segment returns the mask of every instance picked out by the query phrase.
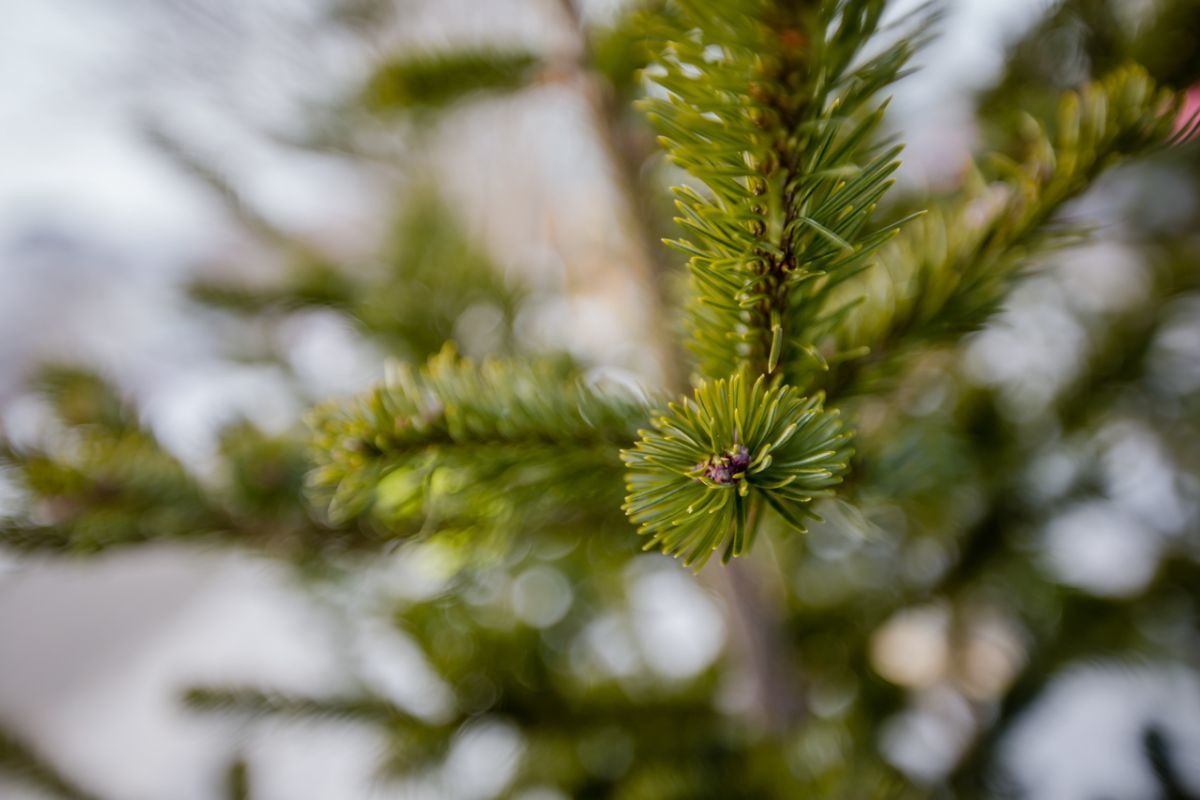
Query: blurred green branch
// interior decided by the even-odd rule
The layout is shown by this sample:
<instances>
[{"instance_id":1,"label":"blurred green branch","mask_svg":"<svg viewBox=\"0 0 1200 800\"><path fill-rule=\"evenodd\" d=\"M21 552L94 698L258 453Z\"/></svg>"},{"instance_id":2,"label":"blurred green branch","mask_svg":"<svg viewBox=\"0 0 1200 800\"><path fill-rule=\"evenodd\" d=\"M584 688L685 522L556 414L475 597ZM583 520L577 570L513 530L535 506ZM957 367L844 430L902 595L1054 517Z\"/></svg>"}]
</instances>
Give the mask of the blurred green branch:
<instances>
[{"instance_id":1,"label":"blurred green branch","mask_svg":"<svg viewBox=\"0 0 1200 800\"><path fill-rule=\"evenodd\" d=\"M98 796L83 790L72 780L53 767L12 732L5 729L0 729L0 774L11 776L23 783L62 800L98 800Z\"/></svg>"}]
</instances>

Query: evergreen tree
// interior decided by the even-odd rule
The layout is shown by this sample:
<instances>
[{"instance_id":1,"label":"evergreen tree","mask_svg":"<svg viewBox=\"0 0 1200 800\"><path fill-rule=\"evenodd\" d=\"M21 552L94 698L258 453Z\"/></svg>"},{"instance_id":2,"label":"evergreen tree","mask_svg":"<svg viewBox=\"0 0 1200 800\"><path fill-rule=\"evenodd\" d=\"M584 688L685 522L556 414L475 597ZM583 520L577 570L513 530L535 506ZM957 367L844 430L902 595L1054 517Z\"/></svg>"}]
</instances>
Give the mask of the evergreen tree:
<instances>
[{"instance_id":1,"label":"evergreen tree","mask_svg":"<svg viewBox=\"0 0 1200 800\"><path fill-rule=\"evenodd\" d=\"M269 287L208 280L191 287L196 303L269 326L304 308L336 309L390 359L385 381L353 398L322 399L292 433L273 437L242 421L223 435L218 481L192 474L145 426L134 403L84 365L48 366L34 383L56 416L41 444L4 444L0 457L21 501L0 527L0 542L12 551L76 557L168 538L219 542L279 557L322 586L346 585L382 554L437 551L456 568L430 597L395 602L394 623L416 641L455 697L453 712L433 723L373 694L307 698L260 686L197 686L184 700L196 710L261 718L346 718L379 728L390 742L382 774L400 779L441 764L455 740L490 722L517 731L524 751L504 796L542 787L576 798L983 797L1018 791L1000 774L997 750L1015 721L1066 668L1097 655L1194 662L1200 579L1196 540L1200 380L1181 340L1199 301L1194 206L1164 220L1134 201L1119 232L1144 262L1144 292L1115 308L1072 308L1085 342L1076 369L1036 397L977 371L977 349L1020 318L1022 287L1071 292L1055 263L1106 235L1076 201L1104 179L1145 187L1154 169L1196 176L1195 122L1181 116L1181 90L1196 78L1194 60L1155 49L1171 20L1196 14L1187 3L1162 3L1135 33L1112 24L1117 3L1067 2L1019 44L1004 79L979 104L987 148L942 195L897 189L903 147L886 134L888 94L938 27L937 5L890 17L882 0L672 0L630 8L606 28L585 28L570 0L563 3L583 42L578 64L549 63L536 53L484 50L402 55L380 67L342 115L356 125L421 124L478 95L517 92L566 68L587 86L593 118L646 263L629 268L657 309L660 340L645 343L663 366L660 382L637 391L602 381L570 355L527 353L514 329L527 289L504 280L433 188L411 191L374 266L342 265L273 231L291 266ZM1123 464L1112 462L1113 436L1133 429L1157 443L1185 500L1185 519L1167 536L1154 577L1124 596L1090 591L1037 556L1036 537L1070 512L1119 493ZM720 658L692 675L667 677L644 660L616 669L596 639L621 639L640 612L636 584L654 558L638 549L678 556L690 584L718 596L734 633ZM944 770L923 780L887 744L906 716L925 712L934 688L956 698L969 718ZM91 797L12 734L0 740L0 764L57 797ZM1144 755L1167 797L1191 797L1170 734L1148 727ZM916 619L941 619L932 674L917 673L901 652L905 625ZM455 324L481 303L495 313L488 351L461 355ZM1055 64L1063 26L1074 26L1082 75L1063 87ZM230 765L229 797L254 797L254 763ZM660 230L664 179L674 181L675 234ZM985 658L987 630L1001 630L1016 651ZM728 694L748 684L754 701L729 711ZM646 147L648 123L671 166ZM227 190L220 175L191 164L210 185ZM1166 636L1152 622L1186 619ZM1066 477L1039 479L1055 463Z\"/></svg>"}]
</instances>

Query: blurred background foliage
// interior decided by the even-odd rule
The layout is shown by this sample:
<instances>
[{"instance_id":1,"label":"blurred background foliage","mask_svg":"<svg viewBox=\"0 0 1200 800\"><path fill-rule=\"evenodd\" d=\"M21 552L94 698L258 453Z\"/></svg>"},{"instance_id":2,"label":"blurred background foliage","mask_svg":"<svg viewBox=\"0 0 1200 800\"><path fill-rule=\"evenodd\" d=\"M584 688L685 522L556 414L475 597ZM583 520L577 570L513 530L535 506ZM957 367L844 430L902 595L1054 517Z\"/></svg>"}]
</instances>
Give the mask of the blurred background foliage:
<instances>
[{"instance_id":1,"label":"blurred background foliage","mask_svg":"<svg viewBox=\"0 0 1200 800\"><path fill-rule=\"evenodd\" d=\"M818 380L846 404L861 433L848 499L822 504L823 520L804 537L774 536L744 563L691 575L646 554L619 511L619 463L569 463L552 440L535 442L543 475L522 465L429 461L393 473L375 498L331 519L305 495L313 459L302 422L279 434L240 418L222 430L214 466L196 470L166 449L131 396L86 363L46 365L27 384L49 411L35 436L3 442L1 472L15 499L5 509L0 542L22 558L77 558L162 539L249 549L293 564L297 581L320 596L360 596L419 652L429 690L424 703L401 703L358 674L341 694L306 696L263 685L195 685L181 698L194 713L227 715L247 726L329 718L372 727L382 735L378 796L689 798L1062 797L1036 776L1091 768L1067 748L1031 773L1019 735L1057 729L1037 704L1083 667L1181 669L1194 682L1200 669L1200 255L1197 145L1188 143L1107 175L1093 188L1091 170L1041 214L1056 226L1022 240L1011 264L979 247L982 290L953 331L985 327L960 340L889 298L904 359L835 369ZM385 51L370 74L332 109L317 109L310 148L336 148L401 174L375 251L348 262L264 220L221 173L160 132L155 139L165 157L212 190L283 265L269 276L231 264L201 274L187 294L224 331L230 358L294 367L278 350L290 319L315 309L340 315L372 353L416 367L451 342L469 358L539 356L558 385L605 386L603 370L575 354L534 352L520 332L522 312L546 290L499 266L422 158L440 121L468 105L562 84L582 95L635 257L609 267L661 302L678 297L678 261L656 243L672 233L667 183L677 180L631 102L645 91L643 30L662 6L649 2L595 22L566 0L557 8L578 40L567 56L495 47ZM1060 94L1134 60L1161 84L1185 92L1200 79L1200 6L1189 0L1069 0L1053 5L1008 52L1001 78L976 98L977 151L1007 154L1042 191L1054 168L1030 117L1053 134ZM1127 764L1144 790L1110 797L1200 797L1197 730L1133 702ZM887 214L935 205L896 246L919 250L976 222L998 180L965 167L952 187L903 185ZM15 729L0 739L0 768L50 797L92 798L52 751L34 752ZM338 20L363 36L403 10L360 0L337 5ZM227 770L227 797L256 798L256 771L270 767L241 752ZM486 741L501 754L479 766L462 762L463 743ZM1002 197L997 220L1020 226L1020 198ZM400 565L389 583L363 578L382 562ZM320 399L294 374L290 386L304 406ZM670 315L646 323L650 335L679 327ZM962 207L942 203L951 190L975 192ZM632 439L640 401L616 435Z\"/></svg>"}]
</instances>

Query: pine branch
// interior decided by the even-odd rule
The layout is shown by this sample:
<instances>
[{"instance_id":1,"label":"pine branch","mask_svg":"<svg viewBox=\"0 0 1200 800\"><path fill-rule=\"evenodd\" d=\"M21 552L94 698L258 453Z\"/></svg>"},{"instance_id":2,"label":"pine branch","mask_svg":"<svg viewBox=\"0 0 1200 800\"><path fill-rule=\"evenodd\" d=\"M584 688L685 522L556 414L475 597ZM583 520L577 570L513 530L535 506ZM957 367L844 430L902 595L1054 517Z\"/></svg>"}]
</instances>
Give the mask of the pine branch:
<instances>
[{"instance_id":1,"label":"pine branch","mask_svg":"<svg viewBox=\"0 0 1200 800\"><path fill-rule=\"evenodd\" d=\"M620 494L617 448L632 441L645 409L638 400L586 384L578 373L564 361L543 360L527 363L487 360L478 365L447 348L423 367L396 366L385 383L351 404L328 404L312 415L312 451L316 466L310 484L333 520L345 520L368 511L399 529L432 520L471 516L481 521L520 514L531 522L553 520L558 512L602 508Z\"/></svg>"},{"instance_id":2,"label":"pine branch","mask_svg":"<svg viewBox=\"0 0 1200 800\"><path fill-rule=\"evenodd\" d=\"M827 0L810 7L767 0L691 0L679 3L673 24L660 32L661 57L647 74L668 93L664 99L649 99L644 105L673 160L703 186L676 188L681 223L689 238L670 243L691 257L690 345L705 377L725 377L745 366L752 374L785 375L789 383L798 383L824 360L814 346L840 317L823 302L837 286L859 271L900 224L872 225L874 207L890 185L900 149L875 140L885 105L873 100L882 89L899 78L919 41L904 37L873 57L863 58L864 49L878 31L884 3L877 0Z\"/></svg>"},{"instance_id":3,"label":"pine branch","mask_svg":"<svg viewBox=\"0 0 1200 800\"><path fill-rule=\"evenodd\" d=\"M876 141L885 106L873 98L901 75L919 39L901 36L871 57L864 52L879 34L883 3L872 0L828 0L809 7L763 0L678 2L657 34L660 58L647 74L667 92L643 104L673 160L702 185L676 188L679 222L690 238L670 243L690 256L689 343L706 378L733 378L699 386L694 397L671 409L625 458L630 468L626 512L664 551L701 565L720 546L726 559L746 551L755 532L746 526L755 501L767 503L793 527L802 530L807 504L839 481L849 452L839 419L785 384L807 385L811 374L843 354L822 355L817 346L836 328L847 309L828 309L831 293L866 266L871 255L896 232L903 220L880 226L870 222L876 205L890 185L900 148ZM774 455L798 428L813 422L810 430L790 443L786 460ZM907 20L931 21L927 8Z\"/></svg>"},{"instance_id":4,"label":"pine branch","mask_svg":"<svg viewBox=\"0 0 1200 800\"><path fill-rule=\"evenodd\" d=\"M1169 143L1175 105L1169 92L1156 88L1141 67L1129 65L1060 99L1057 129L1051 132L1028 116L1025 121L1027 155L1020 163L995 155L999 180L989 183L978 173L974 179L975 187L962 198L933 208L924 218L909 225L882 253L877 266L839 291L830 307L837 308L860 299L836 333L838 353L870 352L867 358L853 360L818 378L833 397L867 390L878 369L913 347L952 341L982 325L1001 304L1008 291L1027 271L1032 257L1079 235L1076 227L1062 223L1057 216L1064 206L1088 189L1102 172L1133 157L1144 155Z\"/></svg>"}]
</instances>

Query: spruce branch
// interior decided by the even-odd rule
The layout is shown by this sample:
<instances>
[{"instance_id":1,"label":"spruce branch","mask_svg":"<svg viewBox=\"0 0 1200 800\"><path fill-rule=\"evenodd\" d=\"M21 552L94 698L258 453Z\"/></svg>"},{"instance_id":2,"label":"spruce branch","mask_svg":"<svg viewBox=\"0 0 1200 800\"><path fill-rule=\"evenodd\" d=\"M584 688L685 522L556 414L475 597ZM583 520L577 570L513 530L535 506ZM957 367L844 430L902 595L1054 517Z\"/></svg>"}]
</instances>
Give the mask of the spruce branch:
<instances>
[{"instance_id":1,"label":"spruce branch","mask_svg":"<svg viewBox=\"0 0 1200 800\"><path fill-rule=\"evenodd\" d=\"M1157 88L1142 67L1130 64L1061 97L1056 125L1047 126L1026 115L1023 122L1026 155L1020 161L994 154L991 180L977 169L964 195L933 207L925 217L910 224L884 250L874 268L840 289L830 305L831 310L857 302L836 332L837 352L870 354L865 358L852 360L820 377L818 383L834 396L863 391L876 369L913 346L949 342L981 326L999 306L1015 282L1027 272L1033 256L1077 238L1079 229L1058 218L1063 207L1087 190L1104 171L1133 157L1144 155L1171 143L1176 104L1170 92Z\"/></svg>"},{"instance_id":2,"label":"spruce branch","mask_svg":"<svg viewBox=\"0 0 1200 800\"><path fill-rule=\"evenodd\" d=\"M0 464L18 491L18 508L0 521L0 545L16 551L55 551L94 552L113 545L210 532L224 527L224 518L211 506L198 482L140 421L136 410L108 383L95 374L69 367L46 367L32 383L53 412L58 432L47 442L33 446L17 446L0 438Z\"/></svg>"},{"instance_id":3,"label":"spruce branch","mask_svg":"<svg viewBox=\"0 0 1200 800\"><path fill-rule=\"evenodd\" d=\"M836 287L856 273L899 226L900 221L880 226L870 222L876 205L890 185L900 148L876 140L884 105L873 98L900 77L919 40L904 37L872 58L861 56L878 30L884 4L876 0L828 0L810 7L766 0L692 0L677 3L674 18L659 34L660 59L646 74L666 92L666 98L651 98L643 104L673 160L702 185L675 189L686 238L669 243L690 256L689 343L706 377L725 377L746 366L752 374L783 375L794 384L827 359L814 348L840 317L823 302Z\"/></svg>"},{"instance_id":4,"label":"spruce branch","mask_svg":"<svg viewBox=\"0 0 1200 800\"><path fill-rule=\"evenodd\" d=\"M619 447L632 441L645 412L642 402L622 393L588 385L570 364L561 360L518 362L490 359L477 364L447 348L421 368L397 364L384 383L353 403L320 406L311 417L314 469L309 483L334 520L346 520L370 510L396 526L463 513L495 518L519 510L528 519L555 518L555 510L588 510L589 491L608 499L611 487L619 487Z\"/></svg>"},{"instance_id":5,"label":"spruce branch","mask_svg":"<svg viewBox=\"0 0 1200 800\"><path fill-rule=\"evenodd\" d=\"M818 351L850 307L829 309L830 294L861 270L904 221L873 225L874 208L890 186L900 148L877 140L885 104L874 100L882 89L900 77L919 40L903 35L871 57L863 54L879 32L884 3L873 0L829 0L806 8L767 0L688 0L672 6L656 34L658 59L646 73L666 94L643 104L671 158L701 185L676 187L678 221L689 237L669 243L690 256L689 344L708 383L661 419L624 458L629 466L627 515L668 552L700 565L720 546L726 559L744 552L755 534L745 523L759 499L801 531L807 503L839 481L849 452L839 419L822 409L822 397L807 399L789 385L807 385L811 373L843 355ZM793 443L789 459L772 456L810 415L822 422ZM762 430L746 428L755 414L768 407ZM908 19L930 20L927 7Z\"/></svg>"}]
</instances>

